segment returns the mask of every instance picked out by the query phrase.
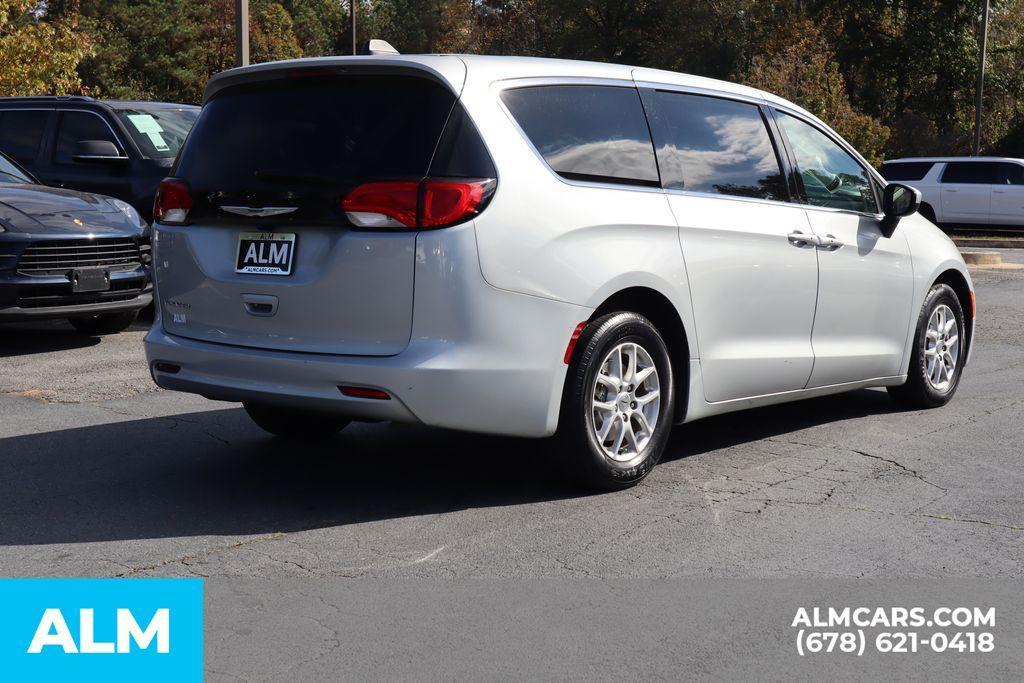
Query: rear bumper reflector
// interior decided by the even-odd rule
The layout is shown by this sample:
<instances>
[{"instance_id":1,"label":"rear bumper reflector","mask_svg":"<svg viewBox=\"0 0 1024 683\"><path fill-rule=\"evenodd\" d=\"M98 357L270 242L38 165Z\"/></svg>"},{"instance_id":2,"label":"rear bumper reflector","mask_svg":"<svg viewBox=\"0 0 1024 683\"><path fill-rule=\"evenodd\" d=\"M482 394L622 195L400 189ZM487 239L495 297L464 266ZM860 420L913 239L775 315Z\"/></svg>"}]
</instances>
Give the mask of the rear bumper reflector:
<instances>
[{"instance_id":1,"label":"rear bumper reflector","mask_svg":"<svg viewBox=\"0 0 1024 683\"><path fill-rule=\"evenodd\" d=\"M362 387L346 386L338 386L339 389L343 395L352 397L381 400L390 400L390 396L386 391Z\"/></svg>"},{"instance_id":2,"label":"rear bumper reflector","mask_svg":"<svg viewBox=\"0 0 1024 683\"><path fill-rule=\"evenodd\" d=\"M154 369L158 372L169 374L176 374L181 370L181 366L176 364L158 361L153 364Z\"/></svg>"}]
</instances>

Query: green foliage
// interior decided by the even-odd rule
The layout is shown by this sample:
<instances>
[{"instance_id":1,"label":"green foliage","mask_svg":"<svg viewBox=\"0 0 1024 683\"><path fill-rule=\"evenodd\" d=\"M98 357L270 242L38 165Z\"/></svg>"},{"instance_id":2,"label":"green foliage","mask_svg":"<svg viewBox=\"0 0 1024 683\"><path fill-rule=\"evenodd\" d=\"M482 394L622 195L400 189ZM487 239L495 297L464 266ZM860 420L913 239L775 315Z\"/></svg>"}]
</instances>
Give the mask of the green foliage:
<instances>
[{"instance_id":1,"label":"green foliage","mask_svg":"<svg viewBox=\"0 0 1024 683\"><path fill-rule=\"evenodd\" d=\"M40 17L38 3L32 0L0 0L0 96L18 96L44 94L76 94L83 91L77 68L82 59L89 54L91 43L87 36L78 30L73 15L65 15L53 21L45 21Z\"/></svg>"},{"instance_id":2,"label":"green foliage","mask_svg":"<svg viewBox=\"0 0 1024 683\"><path fill-rule=\"evenodd\" d=\"M686 72L752 84L797 102L829 123L874 161L893 155L968 152L972 133L981 0L357 0L358 38L384 38L405 53L454 52L533 55L618 62ZM207 78L234 63L234 0L0 0L0 92L88 92L114 97L199 102ZM251 61L349 53L348 0L251 0ZM1024 0L993 0L983 133L986 149L1024 154Z\"/></svg>"}]
</instances>

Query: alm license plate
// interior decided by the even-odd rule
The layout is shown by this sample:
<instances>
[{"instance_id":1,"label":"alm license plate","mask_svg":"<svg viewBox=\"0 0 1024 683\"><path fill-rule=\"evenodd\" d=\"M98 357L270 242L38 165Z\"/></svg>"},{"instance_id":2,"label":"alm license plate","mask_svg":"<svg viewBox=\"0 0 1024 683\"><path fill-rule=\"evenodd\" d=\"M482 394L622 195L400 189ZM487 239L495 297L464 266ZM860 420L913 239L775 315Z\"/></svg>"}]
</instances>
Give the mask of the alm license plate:
<instances>
[{"instance_id":1,"label":"alm license plate","mask_svg":"<svg viewBox=\"0 0 1024 683\"><path fill-rule=\"evenodd\" d=\"M290 275L292 270L296 240L296 235L292 233L240 233L236 266L236 272L275 275Z\"/></svg>"}]
</instances>

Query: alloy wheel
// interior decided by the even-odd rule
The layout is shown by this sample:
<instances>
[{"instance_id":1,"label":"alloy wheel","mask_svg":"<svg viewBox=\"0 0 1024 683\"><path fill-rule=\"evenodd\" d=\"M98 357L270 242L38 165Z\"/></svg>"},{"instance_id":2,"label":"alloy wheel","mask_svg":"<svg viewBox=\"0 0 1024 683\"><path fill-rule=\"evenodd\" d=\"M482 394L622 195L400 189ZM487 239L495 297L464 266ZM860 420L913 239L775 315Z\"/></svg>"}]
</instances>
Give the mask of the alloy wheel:
<instances>
[{"instance_id":1,"label":"alloy wheel","mask_svg":"<svg viewBox=\"0 0 1024 683\"><path fill-rule=\"evenodd\" d=\"M617 463L628 463L639 458L650 443L660 416L660 384L657 368L650 354L639 343L625 342L614 347L604 358L594 382L591 405L595 436L606 457Z\"/></svg>"}]
</instances>

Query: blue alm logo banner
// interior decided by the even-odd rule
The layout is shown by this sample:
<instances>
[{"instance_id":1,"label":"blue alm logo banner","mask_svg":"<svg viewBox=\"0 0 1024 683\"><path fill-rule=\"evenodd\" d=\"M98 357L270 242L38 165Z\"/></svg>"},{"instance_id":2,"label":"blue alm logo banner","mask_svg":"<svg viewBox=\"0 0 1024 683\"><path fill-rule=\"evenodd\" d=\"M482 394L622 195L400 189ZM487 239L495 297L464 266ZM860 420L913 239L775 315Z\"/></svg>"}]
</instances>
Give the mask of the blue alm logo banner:
<instances>
[{"instance_id":1,"label":"blue alm logo banner","mask_svg":"<svg viewBox=\"0 0 1024 683\"><path fill-rule=\"evenodd\" d=\"M0 579L0 599L4 608L0 614L0 679L14 681L102 681L129 680L190 682L202 680L203 642L203 585L200 579L160 579Z\"/></svg>"}]
</instances>

